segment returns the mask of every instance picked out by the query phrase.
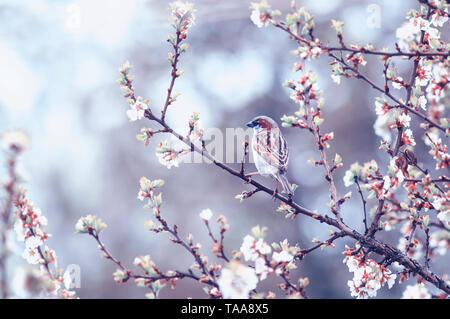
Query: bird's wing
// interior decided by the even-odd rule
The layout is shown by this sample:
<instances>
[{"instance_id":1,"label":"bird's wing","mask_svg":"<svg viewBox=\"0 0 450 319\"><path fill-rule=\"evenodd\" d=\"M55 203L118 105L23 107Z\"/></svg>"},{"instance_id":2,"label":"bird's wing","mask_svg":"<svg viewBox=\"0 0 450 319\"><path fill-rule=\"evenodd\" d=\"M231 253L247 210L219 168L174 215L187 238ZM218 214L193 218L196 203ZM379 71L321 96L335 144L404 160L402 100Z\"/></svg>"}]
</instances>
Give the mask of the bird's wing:
<instances>
[{"instance_id":1,"label":"bird's wing","mask_svg":"<svg viewBox=\"0 0 450 319\"><path fill-rule=\"evenodd\" d=\"M256 134L255 139L255 143L253 143L253 147L256 152L269 164L281 170L281 171L285 171L287 168L289 157L288 146L286 141L278 128L273 128L268 130L262 130Z\"/></svg>"}]
</instances>

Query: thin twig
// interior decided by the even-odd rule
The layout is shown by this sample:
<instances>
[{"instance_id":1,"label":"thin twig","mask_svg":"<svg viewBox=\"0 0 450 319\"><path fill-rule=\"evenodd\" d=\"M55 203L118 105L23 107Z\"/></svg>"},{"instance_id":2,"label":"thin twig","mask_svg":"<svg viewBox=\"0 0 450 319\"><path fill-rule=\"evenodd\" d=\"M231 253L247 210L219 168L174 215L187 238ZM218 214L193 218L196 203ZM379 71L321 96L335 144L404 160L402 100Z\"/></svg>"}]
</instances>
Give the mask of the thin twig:
<instances>
[{"instance_id":1,"label":"thin twig","mask_svg":"<svg viewBox=\"0 0 450 319\"><path fill-rule=\"evenodd\" d=\"M358 178L356 175L354 179L358 189L358 191L360 195L363 205L364 215L364 220L363 220L365 228L365 234L366 236L368 232L367 219L367 213L366 206L367 202L365 199L363 194L359 183Z\"/></svg>"}]
</instances>

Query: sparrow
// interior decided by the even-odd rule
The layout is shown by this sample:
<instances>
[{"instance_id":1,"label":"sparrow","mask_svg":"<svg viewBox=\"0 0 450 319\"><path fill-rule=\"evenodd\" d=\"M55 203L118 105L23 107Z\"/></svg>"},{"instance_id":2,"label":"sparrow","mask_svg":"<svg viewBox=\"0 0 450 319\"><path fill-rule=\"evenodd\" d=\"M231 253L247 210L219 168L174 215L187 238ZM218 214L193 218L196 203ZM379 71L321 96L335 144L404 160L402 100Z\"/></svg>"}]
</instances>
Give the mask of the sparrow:
<instances>
[{"instance_id":1,"label":"sparrow","mask_svg":"<svg viewBox=\"0 0 450 319\"><path fill-rule=\"evenodd\" d=\"M257 168L258 172L248 174L247 177L257 174L264 176L271 176L275 178L277 182L274 194L278 193L279 182L290 198L292 195L291 186L286 176L289 157L288 145L277 124L272 118L265 116L257 116L245 125L253 129L252 150L256 168Z\"/></svg>"}]
</instances>

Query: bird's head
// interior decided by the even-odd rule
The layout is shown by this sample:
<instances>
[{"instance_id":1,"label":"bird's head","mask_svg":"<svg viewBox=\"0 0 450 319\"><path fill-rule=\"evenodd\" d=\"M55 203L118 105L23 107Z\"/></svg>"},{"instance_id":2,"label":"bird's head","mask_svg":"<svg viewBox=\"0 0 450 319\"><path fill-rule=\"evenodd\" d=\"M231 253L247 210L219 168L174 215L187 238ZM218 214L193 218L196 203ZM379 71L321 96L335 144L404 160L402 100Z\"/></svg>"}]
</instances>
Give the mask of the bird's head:
<instances>
[{"instance_id":1,"label":"bird's head","mask_svg":"<svg viewBox=\"0 0 450 319\"><path fill-rule=\"evenodd\" d=\"M250 127L256 130L260 130L262 129L269 130L274 128L278 128L278 126L276 122L271 118L267 116L258 116L256 117L246 124L246 126Z\"/></svg>"}]
</instances>

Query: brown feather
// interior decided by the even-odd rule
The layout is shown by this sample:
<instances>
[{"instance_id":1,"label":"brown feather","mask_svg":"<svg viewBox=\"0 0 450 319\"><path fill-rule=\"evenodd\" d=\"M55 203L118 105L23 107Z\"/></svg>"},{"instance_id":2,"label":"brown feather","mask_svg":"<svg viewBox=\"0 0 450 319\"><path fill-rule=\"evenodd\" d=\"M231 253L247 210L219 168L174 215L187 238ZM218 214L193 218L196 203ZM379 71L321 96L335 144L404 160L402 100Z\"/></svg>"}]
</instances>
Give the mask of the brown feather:
<instances>
[{"instance_id":1,"label":"brown feather","mask_svg":"<svg viewBox=\"0 0 450 319\"><path fill-rule=\"evenodd\" d=\"M285 172L287 168L289 157L289 155L287 143L280 131L279 128L273 128L269 130L263 129L255 135L256 143L253 143L253 147L256 152L269 164L277 168L282 172Z\"/></svg>"}]
</instances>

